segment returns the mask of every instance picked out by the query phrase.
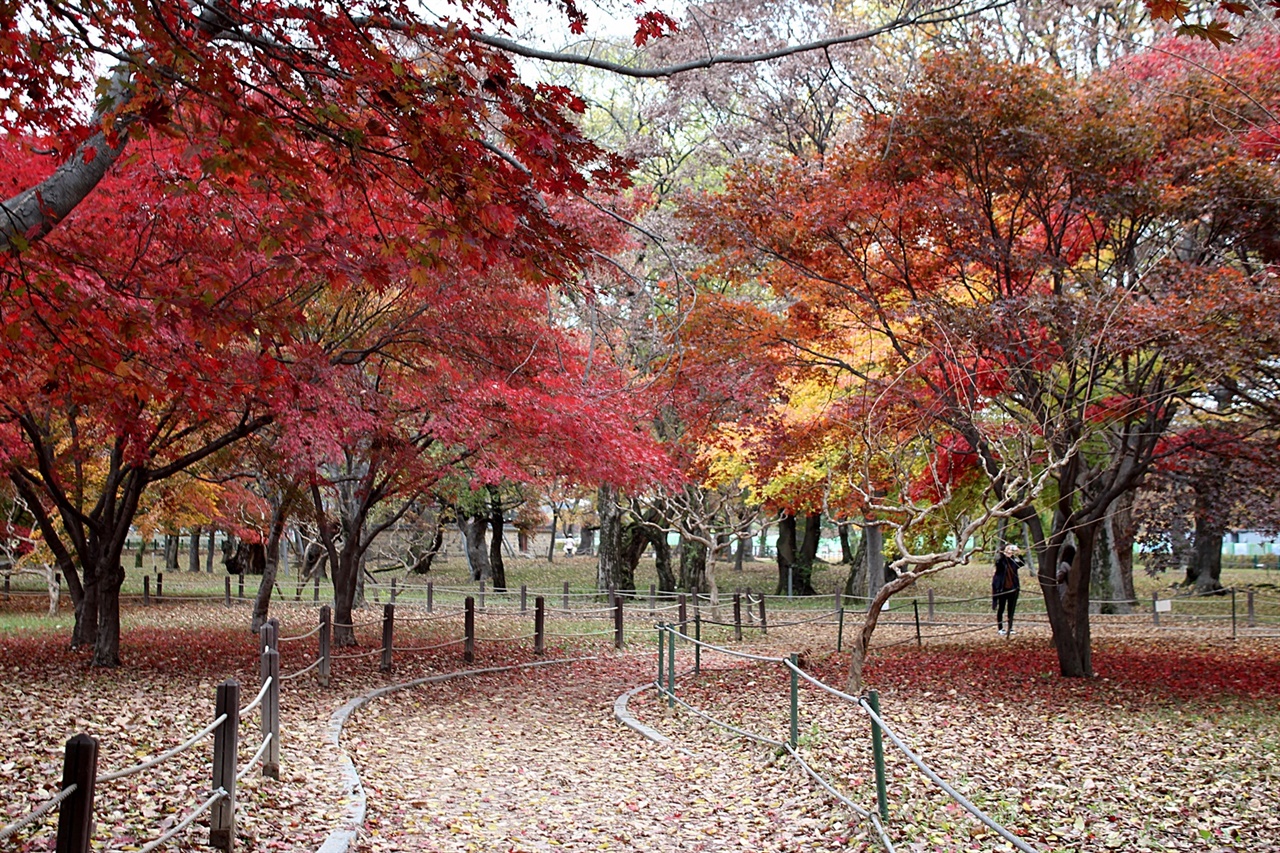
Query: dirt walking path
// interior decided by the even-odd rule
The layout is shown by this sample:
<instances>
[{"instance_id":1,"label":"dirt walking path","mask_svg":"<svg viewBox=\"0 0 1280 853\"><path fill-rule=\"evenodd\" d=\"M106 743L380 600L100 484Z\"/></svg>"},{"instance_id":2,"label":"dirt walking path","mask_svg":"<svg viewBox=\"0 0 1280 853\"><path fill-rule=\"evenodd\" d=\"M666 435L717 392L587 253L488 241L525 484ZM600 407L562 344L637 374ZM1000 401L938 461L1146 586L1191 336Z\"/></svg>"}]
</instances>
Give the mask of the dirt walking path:
<instances>
[{"instance_id":1,"label":"dirt walking path","mask_svg":"<svg viewBox=\"0 0 1280 853\"><path fill-rule=\"evenodd\" d=\"M768 748L711 733L680 740L691 754L652 743L615 720L612 706L619 695L652 677L653 656L637 655L471 677L408 689L375 701L350 720L344 738L368 792L369 811L357 848L362 853L393 851L812 851L856 849L843 840L848 818L796 776L788 761L773 763Z\"/></svg>"}]
</instances>

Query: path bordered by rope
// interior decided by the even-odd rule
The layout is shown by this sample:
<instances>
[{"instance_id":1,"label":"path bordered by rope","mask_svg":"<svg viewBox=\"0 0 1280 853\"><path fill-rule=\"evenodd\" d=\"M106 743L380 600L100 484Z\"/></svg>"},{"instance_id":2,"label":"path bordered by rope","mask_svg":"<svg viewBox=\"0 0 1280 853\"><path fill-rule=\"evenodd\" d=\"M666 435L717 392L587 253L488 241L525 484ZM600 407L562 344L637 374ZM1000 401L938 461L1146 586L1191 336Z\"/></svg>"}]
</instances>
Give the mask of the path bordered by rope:
<instances>
[{"instance_id":1,"label":"path bordered by rope","mask_svg":"<svg viewBox=\"0 0 1280 853\"><path fill-rule=\"evenodd\" d=\"M358 771L367 800L353 849L362 853L401 851L773 851L857 849L842 842L846 818L822 796L798 779L787 761L775 763L767 750L724 738L694 753L648 740L619 720L626 692L652 679L652 654L579 660L565 667L481 672L464 679L435 677L370 693L348 709L341 741ZM372 701L392 690L400 691L386 701ZM348 849L326 845L324 853Z\"/></svg>"}]
</instances>

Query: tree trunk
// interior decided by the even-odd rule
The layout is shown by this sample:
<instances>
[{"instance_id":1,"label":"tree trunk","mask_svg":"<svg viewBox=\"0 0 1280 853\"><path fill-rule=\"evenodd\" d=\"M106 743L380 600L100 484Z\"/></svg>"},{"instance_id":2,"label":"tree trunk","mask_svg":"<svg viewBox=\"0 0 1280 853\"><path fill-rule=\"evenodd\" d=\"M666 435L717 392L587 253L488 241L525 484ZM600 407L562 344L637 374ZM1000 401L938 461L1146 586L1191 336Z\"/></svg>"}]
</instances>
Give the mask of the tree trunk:
<instances>
[{"instance_id":1,"label":"tree trunk","mask_svg":"<svg viewBox=\"0 0 1280 853\"><path fill-rule=\"evenodd\" d=\"M785 511L780 517L778 524L778 534L776 548L776 559L779 573L778 584L775 594L789 596L793 594L794 584L794 571L796 559L796 520L794 514Z\"/></svg>"},{"instance_id":2,"label":"tree trunk","mask_svg":"<svg viewBox=\"0 0 1280 853\"><path fill-rule=\"evenodd\" d=\"M1194 543L1191 562L1187 566L1185 585L1194 585L1195 592L1209 592L1222 589L1221 581L1222 549L1225 536L1225 526L1214 522L1212 518L1198 513L1195 526Z\"/></svg>"},{"instance_id":3,"label":"tree trunk","mask_svg":"<svg viewBox=\"0 0 1280 853\"><path fill-rule=\"evenodd\" d=\"M797 557L799 563L812 567L817 560L817 554L820 542L822 513L810 513L805 516L804 532Z\"/></svg>"},{"instance_id":4,"label":"tree trunk","mask_svg":"<svg viewBox=\"0 0 1280 853\"><path fill-rule=\"evenodd\" d=\"M1055 532L1050 542L1046 543L1039 529L1039 519L1031 520L1033 540L1037 543L1038 559L1038 574L1059 662L1060 674L1064 677L1092 677L1089 601L1097 522L1081 522L1077 519L1070 524L1059 524L1055 518ZM1073 528L1078 543L1076 561L1069 575L1066 596L1059 596L1055 581L1059 550Z\"/></svg>"},{"instance_id":5,"label":"tree trunk","mask_svg":"<svg viewBox=\"0 0 1280 853\"><path fill-rule=\"evenodd\" d=\"M553 563L556 544L556 534L558 522L558 511L557 507L553 502L552 507L552 518L550 536L550 542L547 554L547 563Z\"/></svg>"},{"instance_id":6,"label":"tree trunk","mask_svg":"<svg viewBox=\"0 0 1280 853\"><path fill-rule=\"evenodd\" d=\"M596 529L588 526L584 525L581 530L579 543L576 552L577 555L586 556L594 556L596 549ZM601 537L604 535L602 530Z\"/></svg>"},{"instance_id":7,"label":"tree trunk","mask_svg":"<svg viewBox=\"0 0 1280 853\"><path fill-rule=\"evenodd\" d=\"M472 581L492 580L492 567L490 563L485 538L488 521L486 515L465 515L459 514L458 527L462 533Z\"/></svg>"},{"instance_id":8,"label":"tree trunk","mask_svg":"<svg viewBox=\"0 0 1280 853\"><path fill-rule=\"evenodd\" d=\"M1136 530L1132 520L1132 507L1134 495L1131 490L1114 501L1098 528L1092 570L1091 598L1099 602L1099 612L1113 614L1131 614L1135 594L1132 575L1133 540Z\"/></svg>"},{"instance_id":9,"label":"tree trunk","mask_svg":"<svg viewBox=\"0 0 1280 853\"><path fill-rule=\"evenodd\" d=\"M196 527L191 530L190 536L189 559L189 564L188 571L192 573L199 573L201 569L200 550L201 529Z\"/></svg>"},{"instance_id":10,"label":"tree trunk","mask_svg":"<svg viewBox=\"0 0 1280 853\"><path fill-rule=\"evenodd\" d=\"M677 588L677 576L673 570L672 563L671 547L665 530L651 530L649 533L650 541L654 548L655 556L655 569L657 577L659 590L665 592L675 592Z\"/></svg>"},{"instance_id":11,"label":"tree trunk","mask_svg":"<svg viewBox=\"0 0 1280 853\"><path fill-rule=\"evenodd\" d=\"M611 589L630 592L635 592L635 576L633 567L623 555L623 511L618 501L618 489L609 485L601 485L598 491L597 508L600 522L597 570L597 588L601 593Z\"/></svg>"},{"instance_id":12,"label":"tree trunk","mask_svg":"<svg viewBox=\"0 0 1280 853\"><path fill-rule=\"evenodd\" d=\"M417 558L411 568L411 572L415 574L426 574L430 572L434 560L441 550L444 532L443 524L437 521L431 545L425 552Z\"/></svg>"},{"instance_id":13,"label":"tree trunk","mask_svg":"<svg viewBox=\"0 0 1280 853\"><path fill-rule=\"evenodd\" d=\"M842 556L841 561L843 564L852 566L855 561L855 554L850 540L850 536L849 532L851 524L847 522L841 522L837 524Z\"/></svg>"},{"instance_id":14,"label":"tree trunk","mask_svg":"<svg viewBox=\"0 0 1280 853\"><path fill-rule=\"evenodd\" d=\"M280 564L281 546L285 525L285 514L282 508L273 508L273 516L266 546L258 545L263 563L263 570L254 604L254 609L251 622L251 631L256 634L269 617L269 610L271 597L279 572Z\"/></svg>"},{"instance_id":15,"label":"tree trunk","mask_svg":"<svg viewBox=\"0 0 1280 853\"><path fill-rule=\"evenodd\" d=\"M117 562L105 575L98 584L98 628L93 659L91 665L95 667L118 667L120 663L119 649L120 643L120 616L119 595L125 576L123 567Z\"/></svg>"},{"instance_id":16,"label":"tree trunk","mask_svg":"<svg viewBox=\"0 0 1280 853\"><path fill-rule=\"evenodd\" d=\"M864 538L867 567L867 599L874 599L885 584L885 566L883 542L883 531L878 523L869 523L864 526Z\"/></svg>"},{"instance_id":17,"label":"tree trunk","mask_svg":"<svg viewBox=\"0 0 1280 853\"><path fill-rule=\"evenodd\" d=\"M869 598L867 541L868 537L864 535L859 537L857 549L851 556L850 563L850 570L844 588L844 596L854 598Z\"/></svg>"},{"instance_id":18,"label":"tree trunk","mask_svg":"<svg viewBox=\"0 0 1280 853\"><path fill-rule=\"evenodd\" d=\"M215 530L209 529L205 557L205 572L208 574L213 574L215 541Z\"/></svg>"},{"instance_id":19,"label":"tree trunk","mask_svg":"<svg viewBox=\"0 0 1280 853\"><path fill-rule=\"evenodd\" d=\"M700 591L707 591L709 587L707 573L707 565L708 549L704 543L682 536L679 544L680 552L680 567L679 588L688 591L696 589Z\"/></svg>"},{"instance_id":20,"label":"tree trunk","mask_svg":"<svg viewBox=\"0 0 1280 853\"><path fill-rule=\"evenodd\" d=\"M744 564L746 557L746 551L750 543L750 536L738 536L737 543L734 553L734 573L743 573L745 569Z\"/></svg>"},{"instance_id":21,"label":"tree trunk","mask_svg":"<svg viewBox=\"0 0 1280 853\"><path fill-rule=\"evenodd\" d=\"M166 534L164 543L165 571L174 572L178 571L179 537L177 534Z\"/></svg>"},{"instance_id":22,"label":"tree trunk","mask_svg":"<svg viewBox=\"0 0 1280 853\"><path fill-rule=\"evenodd\" d=\"M349 543L344 546L331 570L334 594L334 617L332 635L332 644L339 647L356 645L353 617L360 571L359 560L354 548Z\"/></svg>"},{"instance_id":23,"label":"tree trunk","mask_svg":"<svg viewBox=\"0 0 1280 853\"><path fill-rule=\"evenodd\" d=\"M490 507L489 524L491 531L489 554L494 591L505 591L507 585L505 575L505 565L502 552L504 529L504 514L499 492L496 487L490 487Z\"/></svg>"}]
</instances>

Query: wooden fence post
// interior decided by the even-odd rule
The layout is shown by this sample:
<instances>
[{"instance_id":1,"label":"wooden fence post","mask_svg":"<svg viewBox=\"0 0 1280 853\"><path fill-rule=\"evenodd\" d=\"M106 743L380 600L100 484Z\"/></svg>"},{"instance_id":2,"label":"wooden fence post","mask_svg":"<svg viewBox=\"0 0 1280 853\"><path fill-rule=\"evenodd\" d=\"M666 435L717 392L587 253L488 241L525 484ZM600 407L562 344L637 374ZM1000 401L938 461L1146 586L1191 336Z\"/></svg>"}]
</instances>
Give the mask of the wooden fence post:
<instances>
[{"instance_id":1,"label":"wooden fence post","mask_svg":"<svg viewBox=\"0 0 1280 853\"><path fill-rule=\"evenodd\" d=\"M678 597L678 620L681 632L685 630L687 619L687 608L686 595L682 592Z\"/></svg>"},{"instance_id":2,"label":"wooden fence post","mask_svg":"<svg viewBox=\"0 0 1280 853\"><path fill-rule=\"evenodd\" d=\"M163 572L156 572L156 595L157 603L163 596Z\"/></svg>"},{"instance_id":3,"label":"wooden fence post","mask_svg":"<svg viewBox=\"0 0 1280 853\"><path fill-rule=\"evenodd\" d=\"M468 663L474 662L475 636L475 597L467 596L464 603L464 634L465 638L464 653L464 660Z\"/></svg>"},{"instance_id":4,"label":"wooden fence post","mask_svg":"<svg viewBox=\"0 0 1280 853\"><path fill-rule=\"evenodd\" d=\"M146 607L150 605L150 575L144 575L143 580L143 606Z\"/></svg>"},{"instance_id":5,"label":"wooden fence post","mask_svg":"<svg viewBox=\"0 0 1280 853\"><path fill-rule=\"evenodd\" d=\"M227 794L215 803L210 813L210 826L209 845L228 853L232 853L235 834L234 817L238 746L239 708L239 683L234 679L229 679L217 688L215 710L215 718L225 715L225 721L214 731L212 790L223 789Z\"/></svg>"},{"instance_id":6,"label":"wooden fence post","mask_svg":"<svg viewBox=\"0 0 1280 853\"><path fill-rule=\"evenodd\" d=\"M520 600L520 612L523 613L527 612L527 585L523 584L521 585Z\"/></svg>"},{"instance_id":7,"label":"wooden fence post","mask_svg":"<svg viewBox=\"0 0 1280 853\"><path fill-rule=\"evenodd\" d=\"M483 612L485 608L485 582L482 578L479 582L478 597L478 606L481 612Z\"/></svg>"},{"instance_id":8,"label":"wooden fence post","mask_svg":"<svg viewBox=\"0 0 1280 853\"><path fill-rule=\"evenodd\" d=\"M56 853L89 853L93 824L93 810L98 752L98 741L86 734L77 734L66 741L62 785L63 790L74 784L77 788L60 806L56 844Z\"/></svg>"},{"instance_id":9,"label":"wooden fence post","mask_svg":"<svg viewBox=\"0 0 1280 853\"><path fill-rule=\"evenodd\" d=\"M313 582L313 602L319 602L320 592L320 577L318 569Z\"/></svg>"},{"instance_id":10,"label":"wooden fence post","mask_svg":"<svg viewBox=\"0 0 1280 853\"><path fill-rule=\"evenodd\" d=\"M931 587L928 591L928 612L927 619L931 624L934 620L934 591Z\"/></svg>"},{"instance_id":11,"label":"wooden fence post","mask_svg":"<svg viewBox=\"0 0 1280 853\"><path fill-rule=\"evenodd\" d=\"M624 647L624 624L623 597L620 595L615 595L614 602L614 619L615 649L621 649Z\"/></svg>"},{"instance_id":12,"label":"wooden fence post","mask_svg":"<svg viewBox=\"0 0 1280 853\"><path fill-rule=\"evenodd\" d=\"M231 582L230 575L228 575L224 578L225 596L225 607L231 607Z\"/></svg>"},{"instance_id":13,"label":"wooden fence post","mask_svg":"<svg viewBox=\"0 0 1280 853\"><path fill-rule=\"evenodd\" d=\"M545 600L543 596L537 596L535 599L535 653L542 656L545 652Z\"/></svg>"},{"instance_id":14,"label":"wooden fence post","mask_svg":"<svg viewBox=\"0 0 1280 853\"><path fill-rule=\"evenodd\" d=\"M735 640L740 642L742 639L742 621L741 594L737 592L733 593L733 608L735 628Z\"/></svg>"},{"instance_id":15,"label":"wooden fence post","mask_svg":"<svg viewBox=\"0 0 1280 853\"><path fill-rule=\"evenodd\" d=\"M321 608L320 615L319 650L320 663L319 668L319 679L322 686L328 686L330 678L332 618L330 605L326 605Z\"/></svg>"},{"instance_id":16,"label":"wooden fence post","mask_svg":"<svg viewBox=\"0 0 1280 853\"><path fill-rule=\"evenodd\" d=\"M763 635L767 635L767 622L765 596L763 592L760 597L759 606L759 615L762 633Z\"/></svg>"},{"instance_id":17,"label":"wooden fence post","mask_svg":"<svg viewBox=\"0 0 1280 853\"><path fill-rule=\"evenodd\" d=\"M260 708L261 729L264 738L271 737L263 758L263 776L279 780L280 748L279 692L280 680L279 651L274 647L269 645L262 653L261 666L261 683L270 682Z\"/></svg>"},{"instance_id":18,"label":"wooden fence post","mask_svg":"<svg viewBox=\"0 0 1280 853\"><path fill-rule=\"evenodd\" d=\"M569 610L569 590L570 586L568 581L563 581L563 610Z\"/></svg>"},{"instance_id":19,"label":"wooden fence post","mask_svg":"<svg viewBox=\"0 0 1280 853\"><path fill-rule=\"evenodd\" d=\"M427 612L429 613L433 612L433 582L428 580L427 587Z\"/></svg>"},{"instance_id":20,"label":"wooden fence post","mask_svg":"<svg viewBox=\"0 0 1280 853\"><path fill-rule=\"evenodd\" d=\"M1254 590L1251 589L1246 591L1247 617L1247 627L1255 627L1256 625Z\"/></svg>"},{"instance_id":21,"label":"wooden fence post","mask_svg":"<svg viewBox=\"0 0 1280 853\"><path fill-rule=\"evenodd\" d=\"M237 599L244 600L244 575L242 571L237 577Z\"/></svg>"},{"instance_id":22,"label":"wooden fence post","mask_svg":"<svg viewBox=\"0 0 1280 853\"><path fill-rule=\"evenodd\" d=\"M398 592L397 585L397 580L393 577L391 581L390 604L395 604Z\"/></svg>"},{"instance_id":23,"label":"wooden fence post","mask_svg":"<svg viewBox=\"0 0 1280 853\"><path fill-rule=\"evenodd\" d=\"M394 615L395 606L391 604L384 605L382 639L381 672L388 672L392 671L392 658Z\"/></svg>"}]
</instances>

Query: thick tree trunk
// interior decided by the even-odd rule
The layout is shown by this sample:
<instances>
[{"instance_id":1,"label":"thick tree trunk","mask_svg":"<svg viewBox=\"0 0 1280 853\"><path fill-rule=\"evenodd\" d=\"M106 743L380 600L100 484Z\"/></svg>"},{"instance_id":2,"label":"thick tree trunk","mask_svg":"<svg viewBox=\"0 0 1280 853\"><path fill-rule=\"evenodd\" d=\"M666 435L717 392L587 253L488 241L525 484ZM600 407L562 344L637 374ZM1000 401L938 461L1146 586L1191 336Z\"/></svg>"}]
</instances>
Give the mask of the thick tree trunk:
<instances>
[{"instance_id":1,"label":"thick tree trunk","mask_svg":"<svg viewBox=\"0 0 1280 853\"><path fill-rule=\"evenodd\" d=\"M880 525L875 523L865 524L863 537L865 548L867 567L867 599L874 599L885 584L885 566L883 540L883 531Z\"/></svg>"},{"instance_id":2,"label":"thick tree trunk","mask_svg":"<svg viewBox=\"0 0 1280 853\"><path fill-rule=\"evenodd\" d=\"M1115 501L1098 527L1093 557L1091 599L1099 602L1099 609L1101 613L1128 614L1133 612L1134 591L1132 573L1133 540L1136 532L1132 519L1133 492L1128 492Z\"/></svg>"},{"instance_id":3,"label":"thick tree trunk","mask_svg":"<svg viewBox=\"0 0 1280 853\"><path fill-rule=\"evenodd\" d=\"M847 522L842 522L838 524L838 532L842 556L841 560L842 564L853 566L855 559L855 553L851 543L849 531L852 525Z\"/></svg>"},{"instance_id":4,"label":"thick tree trunk","mask_svg":"<svg viewBox=\"0 0 1280 853\"><path fill-rule=\"evenodd\" d=\"M860 536L857 548L852 555L850 561L850 570L844 586L844 596L854 598L869 598L867 543L868 536Z\"/></svg>"},{"instance_id":5,"label":"thick tree trunk","mask_svg":"<svg viewBox=\"0 0 1280 853\"><path fill-rule=\"evenodd\" d=\"M178 571L178 564L180 537L176 534L166 534L164 544L164 559L165 571L174 572Z\"/></svg>"},{"instance_id":6,"label":"thick tree trunk","mask_svg":"<svg viewBox=\"0 0 1280 853\"><path fill-rule=\"evenodd\" d=\"M822 513L810 513L805 516L804 531L797 556L798 562L811 567L817 560L817 554L820 542Z\"/></svg>"},{"instance_id":7,"label":"thick tree trunk","mask_svg":"<svg viewBox=\"0 0 1280 853\"><path fill-rule=\"evenodd\" d=\"M776 548L776 558L779 575L777 588L775 594L792 596L794 588L794 574L797 555L796 550L796 519L793 513L785 512L781 516L778 523L778 534Z\"/></svg>"},{"instance_id":8,"label":"thick tree trunk","mask_svg":"<svg viewBox=\"0 0 1280 853\"><path fill-rule=\"evenodd\" d=\"M354 548L347 546L339 553L337 563L332 567L331 574L333 579L334 601L334 614L332 640L334 646L356 646L353 617L357 595L357 589L360 573L359 560Z\"/></svg>"},{"instance_id":9,"label":"thick tree trunk","mask_svg":"<svg viewBox=\"0 0 1280 853\"><path fill-rule=\"evenodd\" d=\"M743 573L745 569L744 563L747 557L746 552L750 543L750 536L738 536L737 542L733 557L735 573Z\"/></svg>"},{"instance_id":10,"label":"thick tree trunk","mask_svg":"<svg viewBox=\"0 0 1280 853\"><path fill-rule=\"evenodd\" d=\"M195 526L190 533L189 562L188 571L192 573L199 573L201 569L200 550L201 529Z\"/></svg>"},{"instance_id":11,"label":"thick tree trunk","mask_svg":"<svg viewBox=\"0 0 1280 853\"><path fill-rule=\"evenodd\" d=\"M697 590L701 592L708 592L710 587L707 570L708 548L704 543L682 536L679 545L680 551L679 570L680 568L679 588L688 591Z\"/></svg>"},{"instance_id":12,"label":"thick tree trunk","mask_svg":"<svg viewBox=\"0 0 1280 853\"><path fill-rule=\"evenodd\" d=\"M598 490L597 509L600 522L597 567L597 590L603 592L612 589L620 591L635 592L635 577L633 568L623 554L623 511L618 501L618 491L614 486L602 485Z\"/></svg>"},{"instance_id":13,"label":"thick tree trunk","mask_svg":"<svg viewBox=\"0 0 1280 853\"><path fill-rule=\"evenodd\" d=\"M585 525L581 528L580 537L576 552L579 556L595 556L596 546L596 529ZM603 530L601 534L603 537Z\"/></svg>"},{"instance_id":14,"label":"thick tree trunk","mask_svg":"<svg viewBox=\"0 0 1280 853\"><path fill-rule=\"evenodd\" d=\"M490 505L489 524L491 532L489 556L494 589L498 591L505 591L507 585L505 575L505 565L502 552L504 529L504 515L500 496L497 489L490 487Z\"/></svg>"},{"instance_id":15,"label":"thick tree trunk","mask_svg":"<svg viewBox=\"0 0 1280 853\"><path fill-rule=\"evenodd\" d=\"M214 563L215 537L216 530L210 529L208 533L205 557L205 572L212 575Z\"/></svg>"},{"instance_id":16,"label":"thick tree trunk","mask_svg":"<svg viewBox=\"0 0 1280 853\"><path fill-rule=\"evenodd\" d=\"M488 524L487 515L459 515L458 525L463 537L470 570L471 581L492 580L492 570L486 545L485 535Z\"/></svg>"},{"instance_id":17,"label":"thick tree trunk","mask_svg":"<svg viewBox=\"0 0 1280 853\"><path fill-rule=\"evenodd\" d=\"M98 586L98 631L91 665L95 667L118 667L120 663L120 616L119 593L125 577L124 569L117 562L110 570L106 571Z\"/></svg>"},{"instance_id":18,"label":"thick tree trunk","mask_svg":"<svg viewBox=\"0 0 1280 853\"><path fill-rule=\"evenodd\" d=\"M659 590L665 592L675 592L678 587L678 580L672 564L671 548L665 531L650 531L650 541L654 548L655 556L655 569L657 577Z\"/></svg>"},{"instance_id":19,"label":"thick tree trunk","mask_svg":"<svg viewBox=\"0 0 1280 853\"><path fill-rule=\"evenodd\" d=\"M1092 677L1089 601L1096 528L1100 522L1076 523L1074 530L1078 544L1076 560L1068 576L1066 596L1060 596L1055 581L1059 550L1067 534L1066 530L1055 532L1052 543L1040 549L1037 575L1040 582L1053 635L1053 640L1059 662L1060 674L1065 677ZM1039 542L1043 542L1043 537L1033 536Z\"/></svg>"},{"instance_id":20,"label":"thick tree trunk","mask_svg":"<svg viewBox=\"0 0 1280 853\"><path fill-rule=\"evenodd\" d=\"M1221 581L1222 549L1225 536L1225 526L1214 521L1213 516L1197 507L1194 540L1191 558L1188 564L1184 584L1189 586L1193 585L1197 592L1209 592L1222 589Z\"/></svg>"},{"instance_id":21,"label":"thick tree trunk","mask_svg":"<svg viewBox=\"0 0 1280 853\"><path fill-rule=\"evenodd\" d=\"M417 558L411 568L411 572L415 574L426 574L430 572L435 558L440 553L443 543L444 528L442 524L437 522L431 544L427 550Z\"/></svg>"}]
</instances>

